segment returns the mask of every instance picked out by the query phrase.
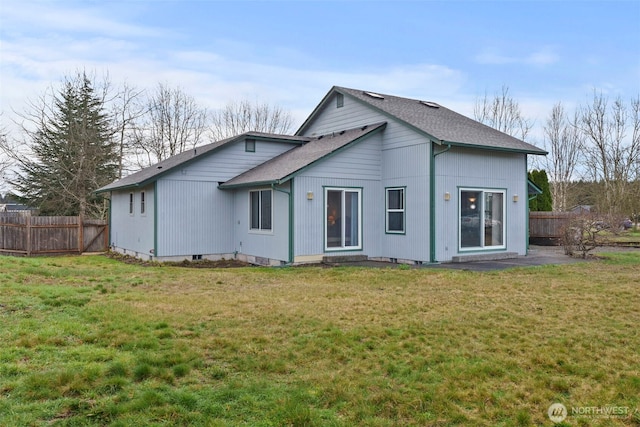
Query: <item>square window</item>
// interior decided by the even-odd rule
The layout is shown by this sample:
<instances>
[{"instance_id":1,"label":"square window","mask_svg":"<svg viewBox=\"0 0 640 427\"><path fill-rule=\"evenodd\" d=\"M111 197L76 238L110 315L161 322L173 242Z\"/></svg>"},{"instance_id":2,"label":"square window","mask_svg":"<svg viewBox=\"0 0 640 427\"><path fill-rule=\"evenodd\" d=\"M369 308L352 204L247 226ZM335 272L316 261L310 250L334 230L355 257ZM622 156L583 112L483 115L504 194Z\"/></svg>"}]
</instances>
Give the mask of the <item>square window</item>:
<instances>
[{"instance_id":1,"label":"square window","mask_svg":"<svg viewBox=\"0 0 640 427\"><path fill-rule=\"evenodd\" d=\"M245 142L245 151L248 152L255 152L256 148L256 143L255 139L246 139Z\"/></svg>"}]
</instances>

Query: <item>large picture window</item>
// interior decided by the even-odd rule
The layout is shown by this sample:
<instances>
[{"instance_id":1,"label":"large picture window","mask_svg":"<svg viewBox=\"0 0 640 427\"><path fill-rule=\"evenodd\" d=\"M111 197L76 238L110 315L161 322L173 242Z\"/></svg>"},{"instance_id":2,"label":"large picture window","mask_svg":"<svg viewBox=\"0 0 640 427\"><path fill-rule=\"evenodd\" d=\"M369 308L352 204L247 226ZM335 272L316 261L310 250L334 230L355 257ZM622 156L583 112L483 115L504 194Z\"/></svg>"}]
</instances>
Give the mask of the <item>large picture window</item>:
<instances>
[{"instance_id":1,"label":"large picture window","mask_svg":"<svg viewBox=\"0 0 640 427\"><path fill-rule=\"evenodd\" d=\"M405 188L386 188L386 233L394 233L401 234L405 233Z\"/></svg>"},{"instance_id":2,"label":"large picture window","mask_svg":"<svg viewBox=\"0 0 640 427\"><path fill-rule=\"evenodd\" d=\"M350 250L357 249L361 249L361 189L353 189L325 188L326 209L325 214L326 221L325 232L325 248L328 250L340 250L345 249Z\"/></svg>"},{"instance_id":3,"label":"large picture window","mask_svg":"<svg viewBox=\"0 0 640 427\"><path fill-rule=\"evenodd\" d=\"M272 231L272 190L258 190L249 192L250 200L250 230Z\"/></svg>"},{"instance_id":4,"label":"large picture window","mask_svg":"<svg viewBox=\"0 0 640 427\"><path fill-rule=\"evenodd\" d=\"M505 192L502 190L460 189L460 250L500 248L505 246L504 238L505 234Z\"/></svg>"}]
</instances>

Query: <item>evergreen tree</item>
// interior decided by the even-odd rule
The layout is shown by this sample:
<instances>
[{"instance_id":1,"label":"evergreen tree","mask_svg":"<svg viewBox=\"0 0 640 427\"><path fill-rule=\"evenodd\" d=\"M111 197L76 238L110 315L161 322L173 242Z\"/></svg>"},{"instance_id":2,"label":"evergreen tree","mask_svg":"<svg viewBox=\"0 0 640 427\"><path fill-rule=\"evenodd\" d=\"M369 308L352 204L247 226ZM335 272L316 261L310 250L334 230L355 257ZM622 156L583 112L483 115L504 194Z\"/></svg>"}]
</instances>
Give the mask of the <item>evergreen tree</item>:
<instances>
[{"instance_id":1,"label":"evergreen tree","mask_svg":"<svg viewBox=\"0 0 640 427\"><path fill-rule=\"evenodd\" d=\"M22 199L25 203L38 208L43 215L78 215L96 217L104 216L105 209L103 199L92 194L96 189L113 181L117 176L117 156L107 115L104 110L104 101L97 95L92 83L85 73L78 73L75 77L66 79L61 90L54 96L51 105L44 105L42 109L37 129L28 134L33 155L32 159L21 160L19 176L12 184L22 195Z\"/></svg>"},{"instance_id":2,"label":"evergreen tree","mask_svg":"<svg viewBox=\"0 0 640 427\"><path fill-rule=\"evenodd\" d=\"M552 199L548 177L545 170L534 170L528 173L529 179L538 187L542 190L542 194L537 195L537 197L530 201L530 211L552 211Z\"/></svg>"}]
</instances>

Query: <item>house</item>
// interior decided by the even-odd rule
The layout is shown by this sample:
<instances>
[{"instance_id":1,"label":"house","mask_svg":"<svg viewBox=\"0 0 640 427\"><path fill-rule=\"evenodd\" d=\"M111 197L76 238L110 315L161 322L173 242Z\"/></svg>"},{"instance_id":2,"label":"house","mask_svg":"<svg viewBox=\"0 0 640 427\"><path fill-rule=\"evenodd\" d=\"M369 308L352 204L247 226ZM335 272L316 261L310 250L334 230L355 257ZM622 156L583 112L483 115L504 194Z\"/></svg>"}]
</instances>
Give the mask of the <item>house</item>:
<instances>
[{"instance_id":1,"label":"house","mask_svg":"<svg viewBox=\"0 0 640 427\"><path fill-rule=\"evenodd\" d=\"M39 211L36 209L23 204L17 203L5 203L0 205L0 213L11 213L25 215L34 215Z\"/></svg>"},{"instance_id":2,"label":"house","mask_svg":"<svg viewBox=\"0 0 640 427\"><path fill-rule=\"evenodd\" d=\"M184 152L97 190L110 193L110 239L113 250L147 259L166 260L235 258L262 265L319 262L328 257L347 256L416 264L510 257L527 253L528 201L531 188L527 178L527 155L546 155L543 150L477 122L436 103L333 86L294 135L278 135L250 132Z\"/></svg>"},{"instance_id":3,"label":"house","mask_svg":"<svg viewBox=\"0 0 640 427\"><path fill-rule=\"evenodd\" d=\"M589 214L593 212L594 210L592 205L576 205L570 209L570 212L581 215L585 214Z\"/></svg>"}]
</instances>

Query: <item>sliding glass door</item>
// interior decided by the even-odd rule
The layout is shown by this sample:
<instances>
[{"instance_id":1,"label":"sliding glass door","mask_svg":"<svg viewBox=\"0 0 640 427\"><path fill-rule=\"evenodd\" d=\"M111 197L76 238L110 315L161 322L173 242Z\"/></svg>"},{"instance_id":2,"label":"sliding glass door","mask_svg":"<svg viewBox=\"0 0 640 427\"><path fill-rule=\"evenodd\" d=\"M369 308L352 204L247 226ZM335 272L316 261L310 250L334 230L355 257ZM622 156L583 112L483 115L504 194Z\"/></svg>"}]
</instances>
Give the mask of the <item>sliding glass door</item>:
<instances>
[{"instance_id":1,"label":"sliding glass door","mask_svg":"<svg viewBox=\"0 0 640 427\"><path fill-rule=\"evenodd\" d=\"M459 245L461 250L484 249L492 249L505 247L504 237L505 233L505 190L460 189Z\"/></svg>"},{"instance_id":2,"label":"sliding glass door","mask_svg":"<svg viewBox=\"0 0 640 427\"><path fill-rule=\"evenodd\" d=\"M325 227L325 250L348 250L361 249L361 189L325 188L325 195L326 205L325 216L326 220Z\"/></svg>"}]
</instances>

